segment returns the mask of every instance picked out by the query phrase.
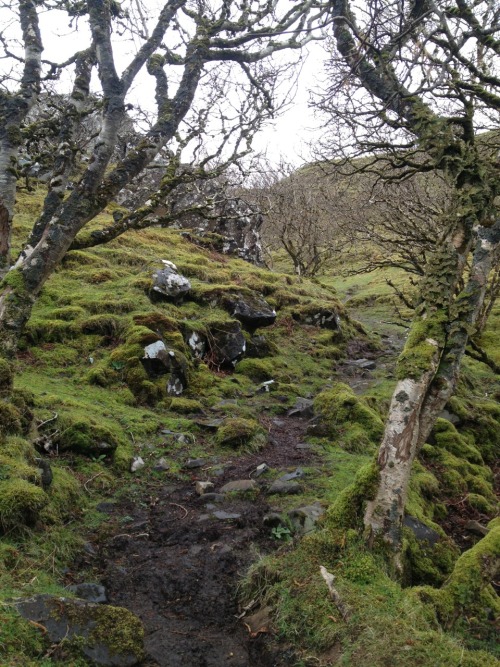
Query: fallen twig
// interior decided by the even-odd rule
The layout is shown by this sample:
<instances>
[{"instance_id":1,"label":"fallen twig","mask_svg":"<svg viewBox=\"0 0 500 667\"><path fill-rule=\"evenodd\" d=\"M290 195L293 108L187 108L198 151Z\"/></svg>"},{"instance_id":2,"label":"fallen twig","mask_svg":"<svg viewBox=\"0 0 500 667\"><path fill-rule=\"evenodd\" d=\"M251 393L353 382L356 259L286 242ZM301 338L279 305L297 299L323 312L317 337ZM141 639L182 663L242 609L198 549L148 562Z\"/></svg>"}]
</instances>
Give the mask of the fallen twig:
<instances>
[{"instance_id":1,"label":"fallen twig","mask_svg":"<svg viewBox=\"0 0 500 667\"><path fill-rule=\"evenodd\" d=\"M347 621L351 612L341 599L340 595L333 585L335 579L334 575L327 571L324 566L320 566L321 575L325 581L329 591L331 598L344 620Z\"/></svg>"},{"instance_id":2,"label":"fallen twig","mask_svg":"<svg viewBox=\"0 0 500 667\"><path fill-rule=\"evenodd\" d=\"M186 518L189 512L185 507L179 504L175 503L168 503L169 505L177 507L184 511L186 513L181 517L179 518L183 519Z\"/></svg>"},{"instance_id":3,"label":"fallen twig","mask_svg":"<svg viewBox=\"0 0 500 667\"><path fill-rule=\"evenodd\" d=\"M88 490L87 485L101 475L105 473L104 472L103 470L92 477L84 483L83 487L87 493L90 493L89 488Z\"/></svg>"}]
</instances>

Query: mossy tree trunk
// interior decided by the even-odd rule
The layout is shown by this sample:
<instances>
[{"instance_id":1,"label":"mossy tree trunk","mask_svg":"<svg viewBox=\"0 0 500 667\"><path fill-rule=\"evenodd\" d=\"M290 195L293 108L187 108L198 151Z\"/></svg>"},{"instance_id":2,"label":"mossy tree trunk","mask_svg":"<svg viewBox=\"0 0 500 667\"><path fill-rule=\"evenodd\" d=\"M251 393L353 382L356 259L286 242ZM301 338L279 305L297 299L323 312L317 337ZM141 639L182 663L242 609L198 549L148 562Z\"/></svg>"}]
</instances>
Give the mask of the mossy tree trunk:
<instances>
[{"instance_id":1,"label":"mossy tree trunk","mask_svg":"<svg viewBox=\"0 0 500 667\"><path fill-rule=\"evenodd\" d=\"M445 8L442 3L381 4L368 0L363 12L350 0L332 0L335 52L330 64L333 83L323 98L322 108L330 109L336 123L344 126L353 137L351 151L370 155L359 168L376 173L382 178L401 179L423 172L441 170L455 194L443 225L443 234L428 264L420 288L420 295L406 346L397 364L397 381L378 457L379 485L375 498L368 504L364 519L368 542L386 541L397 553L400 547L402 522L412 464L437 417L454 391L467 341L475 331L482 309L488 280L500 250L500 225L498 210L500 194L500 166L497 136L500 105L500 80L496 66L500 45L490 34L498 21L487 1L452 0ZM482 144L476 137L483 128L484 112L491 115L492 140ZM466 53L459 47L473 34L478 50ZM352 104L354 87L365 104Z\"/></svg>"}]
</instances>

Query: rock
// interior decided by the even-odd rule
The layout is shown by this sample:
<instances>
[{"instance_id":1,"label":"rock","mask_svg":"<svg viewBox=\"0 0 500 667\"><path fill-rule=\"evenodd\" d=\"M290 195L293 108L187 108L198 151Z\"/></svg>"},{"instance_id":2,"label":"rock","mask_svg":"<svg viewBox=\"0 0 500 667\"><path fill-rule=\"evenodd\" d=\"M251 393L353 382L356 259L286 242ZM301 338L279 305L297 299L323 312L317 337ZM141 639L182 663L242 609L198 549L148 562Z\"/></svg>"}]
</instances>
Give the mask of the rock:
<instances>
[{"instance_id":1,"label":"rock","mask_svg":"<svg viewBox=\"0 0 500 667\"><path fill-rule=\"evenodd\" d=\"M207 492L212 491L214 487L213 483L209 481L197 481L195 485L196 492L199 496L203 495Z\"/></svg>"},{"instance_id":2,"label":"rock","mask_svg":"<svg viewBox=\"0 0 500 667\"><path fill-rule=\"evenodd\" d=\"M165 374L170 374L167 384L167 392L171 395L181 395L188 385L187 377L188 371L188 364L184 355L176 350L169 348L161 341L157 341L144 347L144 356L141 360L143 366L150 377L154 379Z\"/></svg>"},{"instance_id":3,"label":"rock","mask_svg":"<svg viewBox=\"0 0 500 667\"><path fill-rule=\"evenodd\" d=\"M161 457L154 467L154 470L162 472L163 471L168 471L170 468L170 466L165 458Z\"/></svg>"},{"instance_id":4,"label":"rock","mask_svg":"<svg viewBox=\"0 0 500 667\"><path fill-rule=\"evenodd\" d=\"M439 414L439 418L445 419L452 423L452 424L456 426L460 424L462 420L459 416L446 409L445 409Z\"/></svg>"},{"instance_id":5,"label":"rock","mask_svg":"<svg viewBox=\"0 0 500 667\"><path fill-rule=\"evenodd\" d=\"M232 513L226 512L222 510L218 510L214 512L213 511L213 516L218 519L223 520L236 520L241 518L241 514L237 513Z\"/></svg>"},{"instance_id":6,"label":"rock","mask_svg":"<svg viewBox=\"0 0 500 667\"><path fill-rule=\"evenodd\" d=\"M204 459L198 458L200 459L188 459L188 461L184 464L183 468L193 469L200 468L206 465L207 461Z\"/></svg>"},{"instance_id":7,"label":"rock","mask_svg":"<svg viewBox=\"0 0 500 667\"><path fill-rule=\"evenodd\" d=\"M349 365L357 367L364 370L373 370L376 368L376 364L373 360L369 360L365 358L353 360L346 362Z\"/></svg>"},{"instance_id":8,"label":"rock","mask_svg":"<svg viewBox=\"0 0 500 667\"><path fill-rule=\"evenodd\" d=\"M246 342L239 322L234 321L232 322L224 322L210 327L210 352L212 356L214 364L222 368L234 368L235 364L244 356L246 349Z\"/></svg>"},{"instance_id":9,"label":"rock","mask_svg":"<svg viewBox=\"0 0 500 667\"><path fill-rule=\"evenodd\" d=\"M317 522L324 513L325 511L323 507L318 503L290 510L288 515L292 523L297 534L304 535L314 530Z\"/></svg>"},{"instance_id":10,"label":"rock","mask_svg":"<svg viewBox=\"0 0 500 667\"><path fill-rule=\"evenodd\" d=\"M270 469L268 465L265 463L261 463L263 464L258 465L253 473L253 477L258 477Z\"/></svg>"},{"instance_id":11,"label":"rock","mask_svg":"<svg viewBox=\"0 0 500 667\"><path fill-rule=\"evenodd\" d=\"M144 461L141 457L137 456L133 458L130 467L130 471L132 472L136 472L145 466L145 462Z\"/></svg>"},{"instance_id":12,"label":"rock","mask_svg":"<svg viewBox=\"0 0 500 667\"><path fill-rule=\"evenodd\" d=\"M50 643L57 643L79 637L75 644L86 658L95 664L112 667L132 667L139 664L144 659L143 649L144 631L140 620L128 610L103 604L97 604L78 599L72 599L44 594L16 601L15 605L19 613L26 619L45 627Z\"/></svg>"},{"instance_id":13,"label":"rock","mask_svg":"<svg viewBox=\"0 0 500 667\"><path fill-rule=\"evenodd\" d=\"M301 488L299 484L295 481L285 481L277 480L269 487L268 493L271 494L288 495L297 494L301 492Z\"/></svg>"},{"instance_id":14,"label":"rock","mask_svg":"<svg viewBox=\"0 0 500 667\"><path fill-rule=\"evenodd\" d=\"M272 607L264 607L253 614L244 618L244 622L250 633L251 637L255 637L259 634L264 633L269 633L271 630L271 615Z\"/></svg>"},{"instance_id":15,"label":"rock","mask_svg":"<svg viewBox=\"0 0 500 667\"><path fill-rule=\"evenodd\" d=\"M248 479L244 480L238 480L230 482L224 485L220 490L221 493L236 492L242 492L251 490L257 487L257 482L252 479Z\"/></svg>"},{"instance_id":16,"label":"rock","mask_svg":"<svg viewBox=\"0 0 500 667\"><path fill-rule=\"evenodd\" d=\"M340 331L341 327L340 318L336 311L328 308L314 307L310 307L292 313L293 319L302 323L314 326L328 329L336 331Z\"/></svg>"},{"instance_id":17,"label":"rock","mask_svg":"<svg viewBox=\"0 0 500 667\"><path fill-rule=\"evenodd\" d=\"M464 529L482 537L489 533L489 529L475 520L468 520L464 525Z\"/></svg>"},{"instance_id":18,"label":"rock","mask_svg":"<svg viewBox=\"0 0 500 667\"><path fill-rule=\"evenodd\" d=\"M150 293L150 298L154 301L160 299L164 299L178 301L189 294L191 287L190 281L185 277L178 273L177 268L174 264L166 260L163 260L164 268L156 271L153 275L153 284Z\"/></svg>"},{"instance_id":19,"label":"rock","mask_svg":"<svg viewBox=\"0 0 500 667\"><path fill-rule=\"evenodd\" d=\"M260 384L255 393L258 394L270 393L274 387L277 383L273 380L271 379Z\"/></svg>"},{"instance_id":20,"label":"rock","mask_svg":"<svg viewBox=\"0 0 500 667\"><path fill-rule=\"evenodd\" d=\"M246 356L252 358L263 358L271 356L277 352L277 348L267 340L265 336L261 335L254 335L250 340L247 346Z\"/></svg>"},{"instance_id":21,"label":"rock","mask_svg":"<svg viewBox=\"0 0 500 667\"><path fill-rule=\"evenodd\" d=\"M314 400L305 398L299 397L296 400L295 405L288 411L287 415L292 416L304 418L312 418L314 414L313 406Z\"/></svg>"},{"instance_id":22,"label":"rock","mask_svg":"<svg viewBox=\"0 0 500 667\"><path fill-rule=\"evenodd\" d=\"M99 584L91 583L82 583L78 584L67 586L67 590L75 594L78 598L86 600L87 602L98 603L105 603L107 600L107 596L105 587Z\"/></svg>"},{"instance_id":23,"label":"rock","mask_svg":"<svg viewBox=\"0 0 500 667\"><path fill-rule=\"evenodd\" d=\"M413 532L418 541L427 541L430 546L434 546L441 538L441 535L436 531L414 517L408 515L404 517L403 524Z\"/></svg>"},{"instance_id":24,"label":"rock","mask_svg":"<svg viewBox=\"0 0 500 667\"><path fill-rule=\"evenodd\" d=\"M285 524L283 518L279 513L275 512L270 512L263 517L263 523L266 527L273 528L280 526L284 526Z\"/></svg>"},{"instance_id":25,"label":"rock","mask_svg":"<svg viewBox=\"0 0 500 667\"><path fill-rule=\"evenodd\" d=\"M51 467L49 461L45 459L39 458L35 458L35 462L41 472L41 481L43 489L46 490L51 486L53 479L53 475Z\"/></svg>"},{"instance_id":26,"label":"rock","mask_svg":"<svg viewBox=\"0 0 500 667\"><path fill-rule=\"evenodd\" d=\"M199 497L198 500L201 503L220 503L225 501L225 495L221 493L216 493L208 492Z\"/></svg>"},{"instance_id":27,"label":"rock","mask_svg":"<svg viewBox=\"0 0 500 667\"><path fill-rule=\"evenodd\" d=\"M297 468L294 472L283 474L278 480L278 481L283 482L285 482L304 477L305 473L304 472L301 468Z\"/></svg>"},{"instance_id":28,"label":"rock","mask_svg":"<svg viewBox=\"0 0 500 667\"><path fill-rule=\"evenodd\" d=\"M295 449L299 450L300 451L311 451L313 446L307 443L300 443L296 445Z\"/></svg>"},{"instance_id":29,"label":"rock","mask_svg":"<svg viewBox=\"0 0 500 667\"><path fill-rule=\"evenodd\" d=\"M271 326L276 321L276 311L267 303L263 297L257 295L237 294L224 295L221 301L221 305L228 311L230 315L243 324L244 327L252 332L261 327Z\"/></svg>"},{"instance_id":30,"label":"rock","mask_svg":"<svg viewBox=\"0 0 500 667\"><path fill-rule=\"evenodd\" d=\"M195 358L203 358L206 353L208 345L206 337L195 331L191 331L186 337L186 342Z\"/></svg>"},{"instance_id":31,"label":"rock","mask_svg":"<svg viewBox=\"0 0 500 667\"><path fill-rule=\"evenodd\" d=\"M195 420L195 424L201 428L211 431L217 431L220 426L225 422L224 418L219 418L208 421L200 420Z\"/></svg>"}]
</instances>

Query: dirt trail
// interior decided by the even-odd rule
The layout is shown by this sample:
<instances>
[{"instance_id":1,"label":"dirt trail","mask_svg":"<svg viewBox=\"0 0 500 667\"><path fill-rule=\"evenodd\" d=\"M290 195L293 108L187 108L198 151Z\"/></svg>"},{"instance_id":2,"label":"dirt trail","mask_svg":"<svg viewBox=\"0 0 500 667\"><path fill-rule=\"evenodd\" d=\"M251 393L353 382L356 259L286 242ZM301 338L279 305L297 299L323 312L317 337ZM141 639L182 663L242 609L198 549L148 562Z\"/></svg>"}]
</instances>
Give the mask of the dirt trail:
<instances>
[{"instance_id":1,"label":"dirt trail","mask_svg":"<svg viewBox=\"0 0 500 667\"><path fill-rule=\"evenodd\" d=\"M302 442L307 422L301 419L285 417L269 421L269 445L257 454L237 456L223 463L223 474L216 477L214 469L201 468L193 471L191 482L166 481L147 502L124 502L110 510L112 522L117 529L99 548L100 576L107 589L109 602L130 609L142 619L146 632L147 667L268 667L291 663L282 649L278 652L267 633L252 638L243 620L239 620L236 596L238 582L248 566L258 555L276 549L279 545L263 522L264 515L272 509L273 497L262 492L252 499L232 496L220 503L204 502L195 494L195 479L212 479L216 490L229 481L248 478L257 465L265 461L270 467L285 472L296 466L310 465L315 456L310 450L296 447ZM213 512L226 512L229 518L217 518ZM297 495L297 507L302 503Z\"/></svg>"}]
</instances>

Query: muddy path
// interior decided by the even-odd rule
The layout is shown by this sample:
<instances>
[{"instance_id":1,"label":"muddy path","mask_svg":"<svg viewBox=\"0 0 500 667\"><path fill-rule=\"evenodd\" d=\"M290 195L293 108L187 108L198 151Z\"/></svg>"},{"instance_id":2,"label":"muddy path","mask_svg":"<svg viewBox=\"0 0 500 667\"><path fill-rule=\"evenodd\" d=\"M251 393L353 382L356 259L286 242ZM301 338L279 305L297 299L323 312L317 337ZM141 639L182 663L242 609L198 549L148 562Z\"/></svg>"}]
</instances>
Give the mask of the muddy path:
<instances>
[{"instance_id":1,"label":"muddy path","mask_svg":"<svg viewBox=\"0 0 500 667\"><path fill-rule=\"evenodd\" d=\"M109 603L128 608L141 618L145 628L146 666L151 667L267 667L290 664L286 649L275 646L265 620L252 621L253 608L243 618L237 603L237 585L249 565L260 556L280 547L269 526L264 524L264 517L273 510L276 496L266 494L270 481L256 480L260 491L243 494L210 495L207 499L195 493L196 480L211 480L216 491L228 482L251 478L257 466L265 461L270 468L285 473L300 466L312 466L317 456L302 442L308 422L304 419L284 417L267 420L269 444L257 454L235 455L221 464L208 458L205 465L191 469L189 482L182 482L166 476L165 482L153 487L153 493L139 501L130 499L103 508L109 513L111 529L106 539L97 546L96 573L106 588ZM301 505L300 495L296 495L296 507Z\"/></svg>"}]
</instances>

